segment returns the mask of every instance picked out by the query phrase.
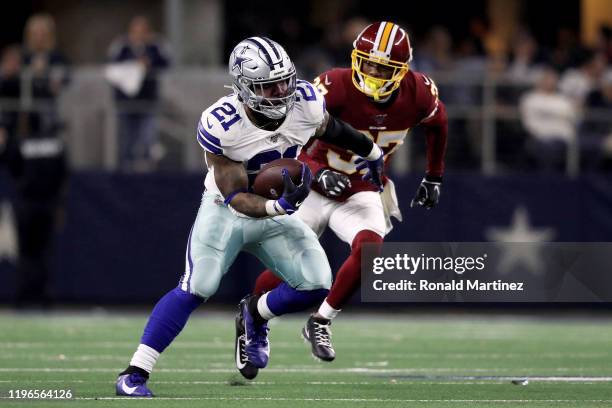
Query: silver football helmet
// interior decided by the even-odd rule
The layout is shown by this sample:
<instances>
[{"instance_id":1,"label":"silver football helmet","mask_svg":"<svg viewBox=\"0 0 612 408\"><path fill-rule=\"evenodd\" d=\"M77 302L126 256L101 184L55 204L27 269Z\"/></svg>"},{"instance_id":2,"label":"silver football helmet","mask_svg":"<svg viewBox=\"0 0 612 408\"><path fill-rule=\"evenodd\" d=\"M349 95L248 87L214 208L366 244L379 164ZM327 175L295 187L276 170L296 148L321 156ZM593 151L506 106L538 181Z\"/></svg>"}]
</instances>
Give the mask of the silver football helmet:
<instances>
[{"instance_id":1,"label":"silver football helmet","mask_svg":"<svg viewBox=\"0 0 612 408\"><path fill-rule=\"evenodd\" d=\"M271 119L280 119L287 115L294 105L296 96L296 71L294 65L284 49L277 43L265 37L250 37L240 42L233 50L229 59L229 72L233 80L232 88L238 96L239 100L253 110Z\"/></svg>"}]
</instances>

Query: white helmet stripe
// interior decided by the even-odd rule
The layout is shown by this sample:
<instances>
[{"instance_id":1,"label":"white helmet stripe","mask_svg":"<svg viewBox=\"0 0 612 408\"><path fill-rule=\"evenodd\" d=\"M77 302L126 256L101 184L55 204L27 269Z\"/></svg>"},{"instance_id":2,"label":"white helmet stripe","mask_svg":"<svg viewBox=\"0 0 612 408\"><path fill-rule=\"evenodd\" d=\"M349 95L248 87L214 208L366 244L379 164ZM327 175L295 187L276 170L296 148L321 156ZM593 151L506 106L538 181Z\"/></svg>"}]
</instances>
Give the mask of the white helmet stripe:
<instances>
[{"instance_id":1,"label":"white helmet stripe","mask_svg":"<svg viewBox=\"0 0 612 408\"><path fill-rule=\"evenodd\" d=\"M263 40L270 46L274 54L277 59L280 59L281 57L273 42L269 39L266 37L259 37Z\"/></svg>"},{"instance_id":2,"label":"white helmet stripe","mask_svg":"<svg viewBox=\"0 0 612 408\"><path fill-rule=\"evenodd\" d=\"M353 47L356 48L357 46L357 41L361 38L363 34L369 27L370 26L366 26L359 34L356 38L353 43ZM368 42L370 42L369 40Z\"/></svg>"},{"instance_id":3,"label":"white helmet stripe","mask_svg":"<svg viewBox=\"0 0 612 408\"><path fill-rule=\"evenodd\" d=\"M269 40L266 39L262 37L256 37L260 42L269 54L272 61L272 64L277 64L282 61L282 59L280 55L276 49Z\"/></svg>"},{"instance_id":4,"label":"white helmet stripe","mask_svg":"<svg viewBox=\"0 0 612 408\"><path fill-rule=\"evenodd\" d=\"M258 46L264 54L269 65L282 64L282 59L276 49L272 47L270 43L261 37L252 37L247 40L252 42Z\"/></svg>"},{"instance_id":5,"label":"white helmet stripe","mask_svg":"<svg viewBox=\"0 0 612 408\"><path fill-rule=\"evenodd\" d=\"M251 37L256 40L257 40L259 45L264 48L273 61L274 61L273 56L276 52L275 51L271 46L264 38L260 37Z\"/></svg>"},{"instance_id":6,"label":"white helmet stripe","mask_svg":"<svg viewBox=\"0 0 612 408\"><path fill-rule=\"evenodd\" d=\"M386 21L382 21L380 25L376 36L374 44L372 49L374 50L378 50L383 32L387 22Z\"/></svg>"},{"instance_id":7,"label":"white helmet stripe","mask_svg":"<svg viewBox=\"0 0 612 408\"><path fill-rule=\"evenodd\" d=\"M395 42L395 37L399 27L398 25L394 25L390 35L388 43L386 48L385 53L386 54L390 56L392 48Z\"/></svg>"},{"instance_id":8,"label":"white helmet stripe","mask_svg":"<svg viewBox=\"0 0 612 408\"><path fill-rule=\"evenodd\" d=\"M271 66L272 62L271 56L270 54L263 44L263 42L260 38L256 37L252 37L245 40L252 43L257 47L257 49L263 52L265 59L266 63Z\"/></svg>"},{"instance_id":9,"label":"white helmet stripe","mask_svg":"<svg viewBox=\"0 0 612 408\"><path fill-rule=\"evenodd\" d=\"M271 40L266 37L261 37L264 41L266 43L270 46L273 52L277 62L274 63L274 65L279 64L280 68L283 68L283 62L282 54L278 49L278 44Z\"/></svg>"}]
</instances>

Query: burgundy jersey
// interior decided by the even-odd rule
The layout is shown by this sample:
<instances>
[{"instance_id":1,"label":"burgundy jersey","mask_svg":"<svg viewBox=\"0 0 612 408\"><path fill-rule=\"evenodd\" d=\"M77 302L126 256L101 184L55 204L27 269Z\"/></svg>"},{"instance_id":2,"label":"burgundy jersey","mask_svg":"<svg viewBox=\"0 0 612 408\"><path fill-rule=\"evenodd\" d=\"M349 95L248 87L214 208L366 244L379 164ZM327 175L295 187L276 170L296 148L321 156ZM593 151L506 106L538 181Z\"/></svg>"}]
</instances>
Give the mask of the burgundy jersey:
<instances>
[{"instance_id":1,"label":"burgundy jersey","mask_svg":"<svg viewBox=\"0 0 612 408\"><path fill-rule=\"evenodd\" d=\"M356 88L351 80L352 70L347 68L336 68L322 74L314 80L314 85L324 94L327 111L333 116L346 122L369 137L383 149L386 168L394 152L403 142L409 131L420 123L430 123L443 109L443 105L438 99L438 91L432 80L421 73L409 71L402 80L398 89L387 103L377 103ZM352 185L339 200L344 200L349 196L361 191L378 191L371 182L361 180L366 170L358 172L354 163L358 156L346 150L320 140L314 139L302 152L299 159L309 165L313 173L324 167L349 175ZM321 193L316 182L312 187ZM442 111L444 119L446 125L446 114Z\"/></svg>"}]
</instances>

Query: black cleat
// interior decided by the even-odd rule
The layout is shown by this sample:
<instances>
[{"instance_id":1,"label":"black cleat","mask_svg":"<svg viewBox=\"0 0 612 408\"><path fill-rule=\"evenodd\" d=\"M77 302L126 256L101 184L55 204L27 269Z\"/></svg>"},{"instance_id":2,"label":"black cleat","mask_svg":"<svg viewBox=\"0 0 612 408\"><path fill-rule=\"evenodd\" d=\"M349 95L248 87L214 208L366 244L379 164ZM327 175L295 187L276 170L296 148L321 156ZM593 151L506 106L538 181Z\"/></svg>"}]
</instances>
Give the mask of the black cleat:
<instances>
[{"instance_id":1,"label":"black cleat","mask_svg":"<svg viewBox=\"0 0 612 408\"><path fill-rule=\"evenodd\" d=\"M244 323L242 315L242 308L241 308L235 319L236 328L235 345L235 357L236 367L244 378L251 380L255 378L258 374L259 369L252 364L248 359L248 356L246 350L246 336L244 327Z\"/></svg>"},{"instance_id":2,"label":"black cleat","mask_svg":"<svg viewBox=\"0 0 612 408\"><path fill-rule=\"evenodd\" d=\"M306 324L302 329L302 337L311 344L311 351L313 356L321 360L329 362L335 360L335 352L331 343L331 320L316 317L311 315Z\"/></svg>"}]
</instances>

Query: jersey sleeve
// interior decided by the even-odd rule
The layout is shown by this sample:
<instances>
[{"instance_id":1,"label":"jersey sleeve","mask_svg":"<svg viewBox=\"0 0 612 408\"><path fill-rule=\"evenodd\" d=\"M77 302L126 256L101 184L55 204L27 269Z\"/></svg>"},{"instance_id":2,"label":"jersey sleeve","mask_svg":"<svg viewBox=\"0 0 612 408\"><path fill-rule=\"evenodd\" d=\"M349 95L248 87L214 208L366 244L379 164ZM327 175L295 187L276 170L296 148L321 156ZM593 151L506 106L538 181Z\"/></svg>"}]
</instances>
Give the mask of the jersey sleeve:
<instances>
[{"instance_id":1,"label":"jersey sleeve","mask_svg":"<svg viewBox=\"0 0 612 408\"><path fill-rule=\"evenodd\" d=\"M313 84L321 94L325 97L326 107L327 111L334 116L338 116L342 108L345 101L345 93L343 79L340 70L334 69L333 70L327 71L315 78Z\"/></svg>"},{"instance_id":2,"label":"jersey sleeve","mask_svg":"<svg viewBox=\"0 0 612 408\"><path fill-rule=\"evenodd\" d=\"M424 127L426 139L427 161L427 167L426 172L428 175L440 177L444 174L444 158L447 144L448 130L448 121L445 106L439 99L438 89L432 79L422 74L415 75L416 82L416 102L422 118L420 123Z\"/></svg>"},{"instance_id":3,"label":"jersey sleeve","mask_svg":"<svg viewBox=\"0 0 612 408\"><path fill-rule=\"evenodd\" d=\"M432 119L437 113L439 109L439 96L438 89L434 81L426 75L419 73L415 73L416 89L415 101L421 117L421 122L425 122Z\"/></svg>"},{"instance_id":4,"label":"jersey sleeve","mask_svg":"<svg viewBox=\"0 0 612 408\"><path fill-rule=\"evenodd\" d=\"M311 84L309 82L302 80L297 80L296 100L296 104L299 104L298 108L302 113L304 119L317 128L323 121L326 110L326 104L324 96Z\"/></svg>"},{"instance_id":5,"label":"jersey sleeve","mask_svg":"<svg viewBox=\"0 0 612 408\"><path fill-rule=\"evenodd\" d=\"M240 127L237 123L241 118L236 109L230 102L217 102L203 112L198 122L196 135L199 145L207 152L217 155L222 155L232 159L232 147L236 131Z\"/></svg>"}]
</instances>

